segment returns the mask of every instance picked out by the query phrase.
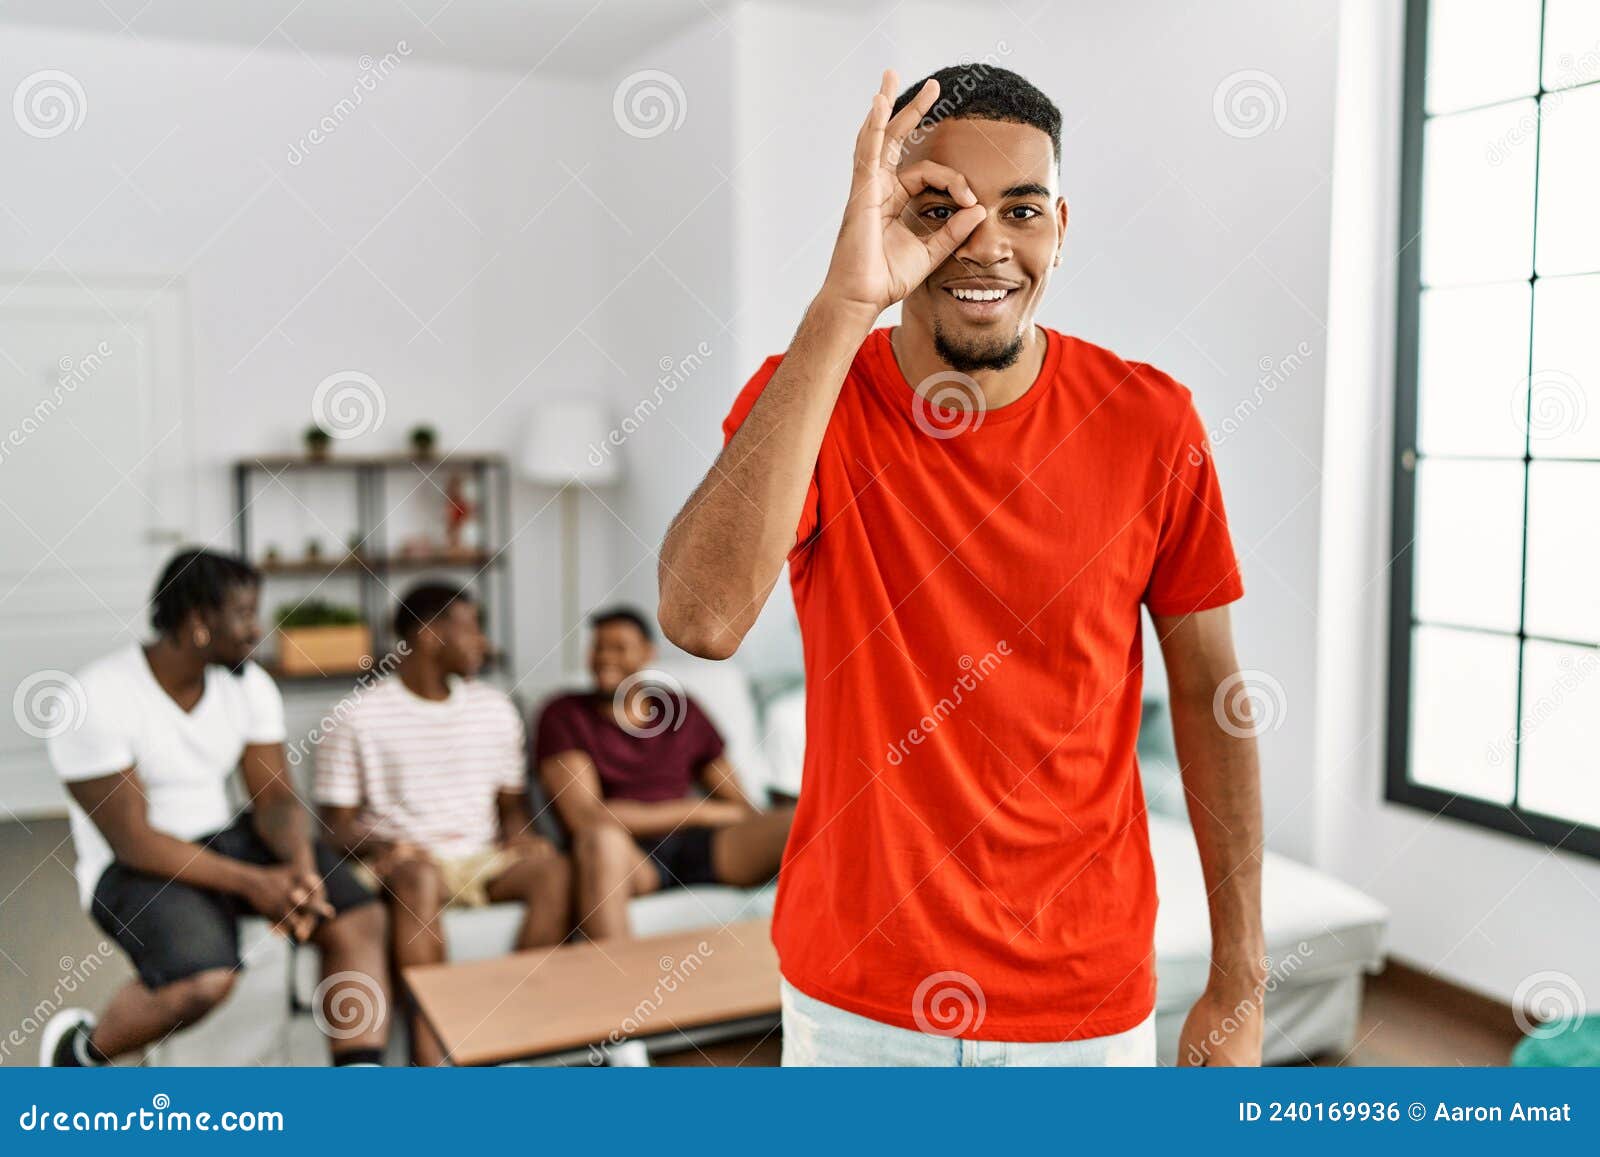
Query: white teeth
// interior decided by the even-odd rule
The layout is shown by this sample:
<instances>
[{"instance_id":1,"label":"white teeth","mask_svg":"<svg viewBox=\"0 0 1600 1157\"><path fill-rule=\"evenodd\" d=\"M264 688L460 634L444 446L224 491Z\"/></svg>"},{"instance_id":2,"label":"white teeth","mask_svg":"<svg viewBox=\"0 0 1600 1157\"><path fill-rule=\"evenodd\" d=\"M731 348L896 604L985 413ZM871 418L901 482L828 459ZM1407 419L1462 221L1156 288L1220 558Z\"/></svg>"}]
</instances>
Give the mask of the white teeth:
<instances>
[{"instance_id":1,"label":"white teeth","mask_svg":"<svg viewBox=\"0 0 1600 1157\"><path fill-rule=\"evenodd\" d=\"M950 293L959 300L978 302L988 302L1002 300L1009 291L1001 289L986 290L982 289L950 289Z\"/></svg>"}]
</instances>

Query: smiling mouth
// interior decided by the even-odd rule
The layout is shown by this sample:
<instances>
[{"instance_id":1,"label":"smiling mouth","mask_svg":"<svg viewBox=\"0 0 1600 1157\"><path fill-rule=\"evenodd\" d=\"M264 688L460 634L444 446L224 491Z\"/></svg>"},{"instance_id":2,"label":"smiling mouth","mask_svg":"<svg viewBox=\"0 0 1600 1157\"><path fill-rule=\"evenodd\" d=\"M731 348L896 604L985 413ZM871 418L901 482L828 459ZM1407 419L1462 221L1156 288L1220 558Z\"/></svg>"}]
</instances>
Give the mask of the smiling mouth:
<instances>
[{"instance_id":1,"label":"smiling mouth","mask_svg":"<svg viewBox=\"0 0 1600 1157\"><path fill-rule=\"evenodd\" d=\"M1002 301L1016 290L1009 288L954 288L946 287L944 291L959 301L979 303L989 303Z\"/></svg>"}]
</instances>

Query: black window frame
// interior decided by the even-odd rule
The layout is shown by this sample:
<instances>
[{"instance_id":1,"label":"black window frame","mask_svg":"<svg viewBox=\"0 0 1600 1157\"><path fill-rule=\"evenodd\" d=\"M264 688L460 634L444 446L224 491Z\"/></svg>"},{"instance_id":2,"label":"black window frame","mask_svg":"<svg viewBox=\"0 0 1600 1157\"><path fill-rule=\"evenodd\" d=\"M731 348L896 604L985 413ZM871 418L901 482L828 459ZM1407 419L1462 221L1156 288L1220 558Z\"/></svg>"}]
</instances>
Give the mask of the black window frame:
<instances>
[{"instance_id":1,"label":"black window frame","mask_svg":"<svg viewBox=\"0 0 1600 1157\"><path fill-rule=\"evenodd\" d=\"M1505 805L1455 794L1412 781L1409 774L1410 716L1413 629L1421 624L1415 615L1413 542L1415 530L1420 307L1423 155L1429 0L1406 0L1400 223L1402 245L1397 263L1396 400L1392 471L1393 477L1386 800L1559 849L1600 859L1600 828L1525 809L1519 805L1523 711L1523 659L1528 639L1526 620L1528 466L1531 462L1531 432L1525 434L1522 551L1522 604L1516 633L1487 632L1518 640L1512 803ZM1540 124L1535 134L1533 230L1537 242ZM1535 100L1542 102L1550 90L1544 89L1543 54L1545 3L1540 4L1540 78ZM1529 285L1537 289L1538 274L1530 269ZM1531 333L1528 374L1534 372ZM1572 645L1575 640L1549 640Z\"/></svg>"}]
</instances>

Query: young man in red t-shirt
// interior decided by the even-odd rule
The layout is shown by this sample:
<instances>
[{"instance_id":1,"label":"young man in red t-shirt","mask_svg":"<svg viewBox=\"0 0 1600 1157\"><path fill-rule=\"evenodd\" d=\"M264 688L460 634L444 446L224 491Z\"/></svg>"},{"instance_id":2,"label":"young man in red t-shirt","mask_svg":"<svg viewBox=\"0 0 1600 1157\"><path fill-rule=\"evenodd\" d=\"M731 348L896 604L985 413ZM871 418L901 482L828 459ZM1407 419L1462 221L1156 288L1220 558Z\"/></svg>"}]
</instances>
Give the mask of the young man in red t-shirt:
<instances>
[{"instance_id":1,"label":"young man in red t-shirt","mask_svg":"<svg viewBox=\"0 0 1600 1157\"><path fill-rule=\"evenodd\" d=\"M627 902L633 897L679 886L714 883L751 887L769 880L778 867L794 810L789 806L764 811L745 794L718 731L698 704L669 678L650 667L655 657L654 634L643 614L618 606L592 615L593 637L589 656L592 690L555 696L538 711L535 747L536 773L558 816L571 834L580 930L593 941L628 936Z\"/></svg>"},{"instance_id":2,"label":"young man in red t-shirt","mask_svg":"<svg viewBox=\"0 0 1600 1157\"><path fill-rule=\"evenodd\" d=\"M773 931L784 977L786 1064L1153 1064L1156 887L1135 753L1141 702L1141 605L1150 609L1168 669L1174 730L1207 887L1214 948L1210 983L1184 1026L1178 1054L1219 1064L1259 1064L1264 950L1259 908L1261 827L1258 761L1249 726L1212 710L1239 678L1226 605L1243 594L1208 441L1188 390L1163 373L1032 321L1063 245L1069 210L1059 191L1060 112L1017 74L980 64L942 70L894 100L895 76L888 72L856 141L850 196L826 278L785 353L760 367L728 414L724 451L668 531L660 562L660 621L671 640L700 656L726 658L740 646L787 560L804 644L808 702L804 786L781 874ZM881 311L903 301L901 325L873 330Z\"/></svg>"}]
</instances>

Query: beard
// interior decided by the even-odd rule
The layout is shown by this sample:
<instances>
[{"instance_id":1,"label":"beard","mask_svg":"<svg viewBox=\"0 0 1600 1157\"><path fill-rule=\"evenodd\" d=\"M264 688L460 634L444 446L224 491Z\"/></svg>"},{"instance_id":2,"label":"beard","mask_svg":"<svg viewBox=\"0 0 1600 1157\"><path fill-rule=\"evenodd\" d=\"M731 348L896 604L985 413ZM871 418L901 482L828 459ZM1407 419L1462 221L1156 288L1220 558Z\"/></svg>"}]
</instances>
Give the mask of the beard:
<instances>
[{"instance_id":1,"label":"beard","mask_svg":"<svg viewBox=\"0 0 1600 1157\"><path fill-rule=\"evenodd\" d=\"M965 373L988 370L1004 370L1016 363L1024 348L1024 340L1020 333L1014 335L1008 340L997 338L966 341L956 339L947 334L939 322L935 321L933 334L936 351L940 358L954 370Z\"/></svg>"}]
</instances>

